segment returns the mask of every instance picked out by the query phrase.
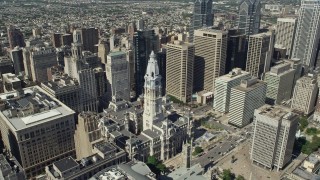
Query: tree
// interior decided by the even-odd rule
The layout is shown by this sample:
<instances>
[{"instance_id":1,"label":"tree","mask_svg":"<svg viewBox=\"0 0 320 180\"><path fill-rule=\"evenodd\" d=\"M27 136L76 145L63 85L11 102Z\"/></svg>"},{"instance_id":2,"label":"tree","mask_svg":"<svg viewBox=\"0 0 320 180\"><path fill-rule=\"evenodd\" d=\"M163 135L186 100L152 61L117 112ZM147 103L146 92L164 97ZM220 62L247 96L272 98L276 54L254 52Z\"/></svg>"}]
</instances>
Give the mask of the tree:
<instances>
[{"instance_id":1,"label":"tree","mask_svg":"<svg viewBox=\"0 0 320 180\"><path fill-rule=\"evenodd\" d=\"M306 134L311 135L316 135L320 132L319 131L317 128L311 127L312 128L307 128L306 130Z\"/></svg>"},{"instance_id":2,"label":"tree","mask_svg":"<svg viewBox=\"0 0 320 180\"><path fill-rule=\"evenodd\" d=\"M158 164L158 160L153 156L149 156L147 160L147 164L150 164L156 166Z\"/></svg>"},{"instance_id":3,"label":"tree","mask_svg":"<svg viewBox=\"0 0 320 180\"><path fill-rule=\"evenodd\" d=\"M299 126L300 131L304 131L304 129L308 126L308 122L307 117L303 116L299 118L301 119L299 121L300 127Z\"/></svg>"},{"instance_id":4,"label":"tree","mask_svg":"<svg viewBox=\"0 0 320 180\"><path fill-rule=\"evenodd\" d=\"M149 156L147 160L147 164L151 171L155 173L157 176L160 175L161 172L165 172L166 170L166 166L160 162L153 156Z\"/></svg>"},{"instance_id":5,"label":"tree","mask_svg":"<svg viewBox=\"0 0 320 180\"><path fill-rule=\"evenodd\" d=\"M237 180L245 180L245 178L243 176L239 175L238 175L236 179Z\"/></svg>"},{"instance_id":6,"label":"tree","mask_svg":"<svg viewBox=\"0 0 320 180\"><path fill-rule=\"evenodd\" d=\"M203 149L201 147L197 146L196 148L195 146L195 149L193 153L191 154L195 156L203 152Z\"/></svg>"},{"instance_id":7,"label":"tree","mask_svg":"<svg viewBox=\"0 0 320 180\"><path fill-rule=\"evenodd\" d=\"M167 171L166 170L166 166L164 164L160 163L155 167L160 171L163 172Z\"/></svg>"},{"instance_id":8,"label":"tree","mask_svg":"<svg viewBox=\"0 0 320 180\"><path fill-rule=\"evenodd\" d=\"M222 175L221 179L222 178L224 180L233 180L235 177L236 176L232 173L231 173L230 169L224 169Z\"/></svg>"}]
</instances>

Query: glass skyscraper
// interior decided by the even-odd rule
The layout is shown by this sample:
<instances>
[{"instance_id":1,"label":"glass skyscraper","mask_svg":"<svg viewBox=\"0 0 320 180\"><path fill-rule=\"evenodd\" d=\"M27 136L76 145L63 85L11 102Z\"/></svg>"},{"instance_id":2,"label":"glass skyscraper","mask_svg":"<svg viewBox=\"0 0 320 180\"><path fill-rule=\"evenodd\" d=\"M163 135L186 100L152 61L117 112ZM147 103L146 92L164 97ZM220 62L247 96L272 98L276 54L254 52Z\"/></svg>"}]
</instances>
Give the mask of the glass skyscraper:
<instances>
[{"instance_id":1,"label":"glass skyscraper","mask_svg":"<svg viewBox=\"0 0 320 180\"><path fill-rule=\"evenodd\" d=\"M313 68L314 67L317 54L317 49L320 37L320 0L301 0L301 6L299 12L298 22L295 37L293 50L291 58L296 58L300 59L303 64L308 67Z\"/></svg>"},{"instance_id":2,"label":"glass skyscraper","mask_svg":"<svg viewBox=\"0 0 320 180\"><path fill-rule=\"evenodd\" d=\"M190 29L190 37L189 41L192 42L193 42L193 38L194 30L201 29L199 28L213 26L213 13L212 8L213 10L212 0L195 0L194 5L193 15L192 22L192 26Z\"/></svg>"},{"instance_id":3,"label":"glass skyscraper","mask_svg":"<svg viewBox=\"0 0 320 180\"><path fill-rule=\"evenodd\" d=\"M261 5L260 0L242 0L239 5L239 12L238 27L240 34L244 34L248 37L250 35L256 34L259 32L261 13Z\"/></svg>"}]
</instances>

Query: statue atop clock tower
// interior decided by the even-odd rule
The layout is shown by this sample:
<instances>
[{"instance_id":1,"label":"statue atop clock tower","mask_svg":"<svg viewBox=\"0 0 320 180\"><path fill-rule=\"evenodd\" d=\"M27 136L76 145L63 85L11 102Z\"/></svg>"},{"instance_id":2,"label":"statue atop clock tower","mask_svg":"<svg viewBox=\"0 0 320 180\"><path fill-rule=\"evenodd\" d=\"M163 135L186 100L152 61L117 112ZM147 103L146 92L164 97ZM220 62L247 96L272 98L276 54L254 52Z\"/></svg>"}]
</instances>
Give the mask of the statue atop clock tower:
<instances>
[{"instance_id":1,"label":"statue atop clock tower","mask_svg":"<svg viewBox=\"0 0 320 180\"><path fill-rule=\"evenodd\" d=\"M143 130L152 129L154 123L158 122L163 120L164 118L162 110L162 100L161 91L162 87L161 82L161 76L159 73L159 69L157 61L156 56L153 51L152 51L150 55L150 59L149 59L147 68L146 73L144 77L145 78L144 91L144 103L143 124Z\"/></svg>"}]
</instances>

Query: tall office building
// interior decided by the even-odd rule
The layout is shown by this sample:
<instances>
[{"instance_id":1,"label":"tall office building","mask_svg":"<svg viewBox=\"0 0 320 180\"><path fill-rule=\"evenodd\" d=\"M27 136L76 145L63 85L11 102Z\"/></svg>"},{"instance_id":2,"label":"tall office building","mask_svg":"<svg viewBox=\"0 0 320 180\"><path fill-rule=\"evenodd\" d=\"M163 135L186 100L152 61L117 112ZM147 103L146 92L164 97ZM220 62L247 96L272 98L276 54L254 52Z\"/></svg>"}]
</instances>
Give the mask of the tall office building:
<instances>
[{"instance_id":1,"label":"tall office building","mask_svg":"<svg viewBox=\"0 0 320 180\"><path fill-rule=\"evenodd\" d=\"M135 69L135 89L136 97L139 97L143 92L144 80L144 76L146 72L147 67L147 63L152 50L156 53L160 50L156 47L157 41L157 37L154 32L154 30L140 30L136 32L135 31L133 42L134 57Z\"/></svg>"},{"instance_id":2,"label":"tall office building","mask_svg":"<svg viewBox=\"0 0 320 180\"><path fill-rule=\"evenodd\" d=\"M101 130L98 126L99 122L100 116L93 112L81 112L78 116L78 121L74 135L75 145L76 154L77 160L81 160L82 159L90 156L94 154L92 150L93 145L98 142L103 140Z\"/></svg>"},{"instance_id":3,"label":"tall office building","mask_svg":"<svg viewBox=\"0 0 320 180\"><path fill-rule=\"evenodd\" d=\"M51 39L53 46L53 47L57 48L61 47L62 43L61 41L62 39L62 34L60 33L53 33Z\"/></svg>"},{"instance_id":4,"label":"tall office building","mask_svg":"<svg viewBox=\"0 0 320 180\"><path fill-rule=\"evenodd\" d=\"M239 5L239 13L238 24L238 28L241 34L245 34L247 36L251 35L256 34L259 32L260 23L261 13L261 4L260 0L241 0L240 4Z\"/></svg>"},{"instance_id":5,"label":"tall office building","mask_svg":"<svg viewBox=\"0 0 320 180\"><path fill-rule=\"evenodd\" d=\"M315 110L316 102L319 89L318 87L317 76L313 74L308 74L297 80L296 85L295 85L292 99L291 104L291 108L297 110L306 115L310 114L311 112Z\"/></svg>"},{"instance_id":6,"label":"tall office building","mask_svg":"<svg viewBox=\"0 0 320 180\"><path fill-rule=\"evenodd\" d=\"M174 44L166 44L167 52L167 59L166 82L166 90L167 94L175 97L181 101L185 103L191 101L192 96L193 76L194 52L194 45L186 43L179 41L175 41Z\"/></svg>"},{"instance_id":7,"label":"tall office building","mask_svg":"<svg viewBox=\"0 0 320 180\"><path fill-rule=\"evenodd\" d=\"M65 45L71 46L72 40L72 35L70 34L65 34L61 36L61 40L62 46L67 46Z\"/></svg>"},{"instance_id":8,"label":"tall office building","mask_svg":"<svg viewBox=\"0 0 320 180\"><path fill-rule=\"evenodd\" d=\"M253 79L242 80L240 85L232 88L231 91L230 102L230 106L229 110L230 114L230 118L228 123L234 125L238 127L243 127L247 125L251 122L252 119L254 114L254 110L264 105L265 103L266 92L267 86L264 82L259 80L256 78L251 78Z\"/></svg>"},{"instance_id":9,"label":"tall office building","mask_svg":"<svg viewBox=\"0 0 320 180\"><path fill-rule=\"evenodd\" d=\"M75 148L73 134L74 134L75 124L74 116L75 112L61 102L50 95L37 86L33 86L16 92L11 92L2 94L3 97L1 101L2 107L0 114L0 125L2 140L8 152L18 160L26 174L28 179L43 173L45 166L59 159L70 156L75 156Z\"/></svg>"},{"instance_id":10,"label":"tall office building","mask_svg":"<svg viewBox=\"0 0 320 180\"><path fill-rule=\"evenodd\" d=\"M107 56L109 53L110 49L108 44L106 44L108 43L103 41L99 43L98 46L98 56L103 64L106 64L107 62Z\"/></svg>"},{"instance_id":11,"label":"tall office building","mask_svg":"<svg viewBox=\"0 0 320 180\"><path fill-rule=\"evenodd\" d=\"M246 36L242 34L240 34L238 30L230 29L232 30L228 30L228 38L227 53L226 62L225 73L231 72L230 71L234 68L240 68L243 70L245 70L246 66L247 50L247 43Z\"/></svg>"},{"instance_id":12,"label":"tall office building","mask_svg":"<svg viewBox=\"0 0 320 180\"><path fill-rule=\"evenodd\" d=\"M290 162L291 160L295 138L296 131L298 126L299 116L286 107L265 105L258 109L254 111L254 126L250 157L252 162L270 169L276 168L277 172Z\"/></svg>"},{"instance_id":13,"label":"tall office building","mask_svg":"<svg viewBox=\"0 0 320 180\"><path fill-rule=\"evenodd\" d=\"M246 71L251 73L252 76L259 77L259 78L264 76L264 73L269 71L271 65L271 61L273 52L273 45L274 37L273 32L266 32L268 33L263 33L252 35L249 36L248 52L247 53Z\"/></svg>"},{"instance_id":14,"label":"tall office building","mask_svg":"<svg viewBox=\"0 0 320 180\"><path fill-rule=\"evenodd\" d=\"M10 51L11 58L14 66L14 70L16 75L20 75L18 74L24 71L23 56L23 52L22 48L18 47L16 47Z\"/></svg>"},{"instance_id":15,"label":"tall office building","mask_svg":"<svg viewBox=\"0 0 320 180\"><path fill-rule=\"evenodd\" d=\"M30 54L30 62L31 76L33 81L37 82L41 82L48 81L47 70L47 68L57 65L57 56L56 52L54 48L47 48L41 47L43 48L33 48Z\"/></svg>"},{"instance_id":16,"label":"tall office building","mask_svg":"<svg viewBox=\"0 0 320 180\"><path fill-rule=\"evenodd\" d=\"M22 49L23 53L22 51L23 55L23 62L25 74L30 80L32 76L31 70L31 66L30 63L31 65L30 58L31 58L30 55L31 51L30 53L30 48L27 47Z\"/></svg>"},{"instance_id":17,"label":"tall office building","mask_svg":"<svg viewBox=\"0 0 320 180\"><path fill-rule=\"evenodd\" d=\"M194 31L194 45L195 49L194 72L194 91L196 92L204 90L208 92L214 92L214 84L215 78L225 74L225 68L227 52L227 40L228 42L227 32L218 30L210 29L200 29Z\"/></svg>"},{"instance_id":18,"label":"tall office building","mask_svg":"<svg viewBox=\"0 0 320 180\"><path fill-rule=\"evenodd\" d=\"M293 86L294 80L295 70L290 67L292 66L288 63L284 63L272 67L270 71L266 73L264 80L267 84L267 92L266 96L267 98L267 102L271 104L280 104L284 101L288 101L291 97Z\"/></svg>"},{"instance_id":19,"label":"tall office building","mask_svg":"<svg viewBox=\"0 0 320 180\"><path fill-rule=\"evenodd\" d=\"M93 64L89 62L91 58L93 60L98 58L82 52L82 45L78 42L77 38L74 38L74 43L72 43L72 55L70 56L65 57L64 62L65 60L65 65L64 69L65 73L69 75L72 79L73 78L77 79L79 83L81 88L80 99L81 104L83 109L80 111L97 111L98 98L97 91L97 84L95 76L95 72L94 67L89 67ZM80 37L76 34L75 35L76 37Z\"/></svg>"},{"instance_id":20,"label":"tall office building","mask_svg":"<svg viewBox=\"0 0 320 180\"><path fill-rule=\"evenodd\" d=\"M25 47L26 43L25 45L24 37L21 31L15 27L13 26L9 26L7 30L9 44L11 49L12 49L17 46L21 47Z\"/></svg>"},{"instance_id":21,"label":"tall office building","mask_svg":"<svg viewBox=\"0 0 320 180\"><path fill-rule=\"evenodd\" d=\"M126 53L121 51L117 51L119 52L110 52L108 56L107 57L106 72L107 82L107 101L111 101L113 96L116 96L116 98L120 98L127 101L130 101L130 89L129 72L129 68L127 60Z\"/></svg>"},{"instance_id":22,"label":"tall office building","mask_svg":"<svg viewBox=\"0 0 320 180\"><path fill-rule=\"evenodd\" d=\"M162 78L161 77L162 89L162 96L165 96L166 92L166 60L167 62L166 57L166 49L161 49L161 51L157 53L157 60L159 68L159 72Z\"/></svg>"},{"instance_id":23,"label":"tall office building","mask_svg":"<svg viewBox=\"0 0 320 180\"><path fill-rule=\"evenodd\" d=\"M79 83L77 79L73 79L63 72L63 67L52 67L48 69L48 80L50 81L42 82L41 84L41 88L43 89L52 96L58 99L73 110L78 113L82 111L83 110L81 102L81 88Z\"/></svg>"},{"instance_id":24,"label":"tall office building","mask_svg":"<svg viewBox=\"0 0 320 180\"><path fill-rule=\"evenodd\" d=\"M315 65L318 45L320 38L320 0L302 0L301 3L301 7L300 7L298 20L296 32L293 49L291 57L294 58L299 58L302 62L302 64L308 67L313 68Z\"/></svg>"},{"instance_id":25,"label":"tall office building","mask_svg":"<svg viewBox=\"0 0 320 180\"><path fill-rule=\"evenodd\" d=\"M193 42L193 35L195 30L205 27L208 27L213 26L213 4L212 0L195 0L194 4L193 15L192 21L189 34L189 42Z\"/></svg>"},{"instance_id":26,"label":"tall office building","mask_svg":"<svg viewBox=\"0 0 320 180\"><path fill-rule=\"evenodd\" d=\"M286 56L289 57L290 57L293 45L294 37L295 37L296 25L296 19L294 18L278 18L277 21L277 23L275 35L275 47L284 48L286 49Z\"/></svg>"},{"instance_id":27,"label":"tall office building","mask_svg":"<svg viewBox=\"0 0 320 180\"><path fill-rule=\"evenodd\" d=\"M144 30L145 28L145 24L143 19L140 19L136 21L136 29L139 30Z\"/></svg>"},{"instance_id":28,"label":"tall office building","mask_svg":"<svg viewBox=\"0 0 320 180\"><path fill-rule=\"evenodd\" d=\"M251 77L249 73L241 70L240 68L235 68L227 74L217 78L215 81L215 90L214 95L215 93L214 107L215 111L222 112L220 113L225 113L229 112L230 102L231 88L240 85L241 81L241 80L250 79Z\"/></svg>"},{"instance_id":29,"label":"tall office building","mask_svg":"<svg viewBox=\"0 0 320 180\"><path fill-rule=\"evenodd\" d=\"M96 51L95 45L98 44L99 40L99 30L97 28L91 27L89 28L84 28L80 29L81 38L81 42L83 45L83 50L92 52L93 53L97 52Z\"/></svg>"}]
</instances>

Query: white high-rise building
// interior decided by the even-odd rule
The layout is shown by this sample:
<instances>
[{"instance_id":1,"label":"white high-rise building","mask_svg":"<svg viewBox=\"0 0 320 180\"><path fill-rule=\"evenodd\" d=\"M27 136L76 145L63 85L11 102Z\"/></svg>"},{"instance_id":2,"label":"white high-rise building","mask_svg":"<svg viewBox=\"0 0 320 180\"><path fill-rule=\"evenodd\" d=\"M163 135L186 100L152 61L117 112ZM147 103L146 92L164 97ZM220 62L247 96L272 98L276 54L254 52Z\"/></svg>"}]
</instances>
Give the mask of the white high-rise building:
<instances>
[{"instance_id":1,"label":"white high-rise building","mask_svg":"<svg viewBox=\"0 0 320 180\"><path fill-rule=\"evenodd\" d=\"M117 96L117 98L120 98L127 101L130 101L130 89L129 72L129 68L127 59L126 52L119 51L117 52L111 52L107 57L106 71L107 81L107 98L109 102L112 98L112 96Z\"/></svg>"},{"instance_id":2,"label":"white high-rise building","mask_svg":"<svg viewBox=\"0 0 320 180\"><path fill-rule=\"evenodd\" d=\"M294 88L294 91L292 100L291 104L291 108L299 111L307 115L311 113L311 112L315 110L316 103L318 91L319 91L317 79L317 76L313 74L308 74L308 75L301 77L303 78L298 79Z\"/></svg>"},{"instance_id":3,"label":"white high-rise building","mask_svg":"<svg viewBox=\"0 0 320 180\"><path fill-rule=\"evenodd\" d=\"M214 106L215 110L222 113L226 113L229 112L230 101L231 89L233 87L240 85L241 80L252 78L248 72L243 71L239 68L236 68L227 74L217 78L215 81L215 90L214 95L215 93L214 102Z\"/></svg>"},{"instance_id":4,"label":"white high-rise building","mask_svg":"<svg viewBox=\"0 0 320 180\"><path fill-rule=\"evenodd\" d=\"M246 80L242 80L240 85L232 88L231 90L230 105L230 118L228 123L234 125L238 127L243 127L247 125L251 122L252 119L254 114L254 110L264 105L265 104L266 90L267 86L265 82L261 81L256 78Z\"/></svg>"},{"instance_id":5,"label":"white high-rise building","mask_svg":"<svg viewBox=\"0 0 320 180\"><path fill-rule=\"evenodd\" d=\"M285 48L286 50L286 55L289 56L291 55L292 47L293 47L293 43L296 27L296 19L294 18L278 18L277 21L276 34L275 43L275 47Z\"/></svg>"},{"instance_id":6,"label":"white high-rise building","mask_svg":"<svg viewBox=\"0 0 320 180\"><path fill-rule=\"evenodd\" d=\"M225 74L225 66L226 62L227 50L228 37L226 31L217 30L206 28L202 29L196 30L194 32L195 60L194 61L194 90L197 92L204 90L208 92L214 92L214 86L215 78Z\"/></svg>"},{"instance_id":7,"label":"white high-rise building","mask_svg":"<svg viewBox=\"0 0 320 180\"><path fill-rule=\"evenodd\" d=\"M264 73L270 70L271 61L273 53L273 45L274 37L273 32L266 32L268 33L263 33L252 35L249 36L249 40L247 56L246 69L247 72L250 72L251 75L257 77L263 77Z\"/></svg>"},{"instance_id":8,"label":"white high-rise building","mask_svg":"<svg viewBox=\"0 0 320 180\"><path fill-rule=\"evenodd\" d=\"M290 100L292 92L295 73L295 70L290 67L292 66L288 63L283 63L272 67L270 71L266 73L264 81L267 83L267 93L266 98L267 96L267 101L272 104L274 103L276 104L280 104L284 101Z\"/></svg>"},{"instance_id":9,"label":"white high-rise building","mask_svg":"<svg viewBox=\"0 0 320 180\"><path fill-rule=\"evenodd\" d=\"M299 116L293 112L288 108L283 107L279 106L274 106L266 105L254 111L254 127L250 157L252 162L263 166L270 169L276 168L277 170L282 169L285 165L291 161L291 158L294 144L296 131L298 126Z\"/></svg>"},{"instance_id":10,"label":"white high-rise building","mask_svg":"<svg viewBox=\"0 0 320 180\"><path fill-rule=\"evenodd\" d=\"M314 67L316 59L317 49L320 37L320 0L302 0L301 3L301 7L300 7L298 20L293 50L291 57L294 58L299 58L305 66L312 68Z\"/></svg>"},{"instance_id":11,"label":"white high-rise building","mask_svg":"<svg viewBox=\"0 0 320 180\"><path fill-rule=\"evenodd\" d=\"M161 89L162 91L161 82L161 76L159 73L159 69L156 57L153 51L152 50L148 64L145 76L144 93L144 102L143 125L143 130L151 129L153 128L153 124L162 121L164 118L162 110L162 96Z\"/></svg>"}]
</instances>

